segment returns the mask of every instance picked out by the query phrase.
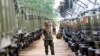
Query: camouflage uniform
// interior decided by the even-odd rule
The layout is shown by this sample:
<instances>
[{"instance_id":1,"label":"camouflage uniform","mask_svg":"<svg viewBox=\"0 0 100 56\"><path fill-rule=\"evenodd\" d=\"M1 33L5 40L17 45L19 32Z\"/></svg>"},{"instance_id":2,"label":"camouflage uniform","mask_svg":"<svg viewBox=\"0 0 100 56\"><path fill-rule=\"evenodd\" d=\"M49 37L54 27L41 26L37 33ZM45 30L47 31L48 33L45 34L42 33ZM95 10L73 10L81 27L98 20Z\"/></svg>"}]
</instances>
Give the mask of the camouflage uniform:
<instances>
[{"instance_id":1,"label":"camouflage uniform","mask_svg":"<svg viewBox=\"0 0 100 56\"><path fill-rule=\"evenodd\" d=\"M51 54L54 55L54 46L52 34L50 29L44 29L43 32L44 36L45 36L44 40L45 52L47 56L48 54L48 46L50 46Z\"/></svg>"}]
</instances>

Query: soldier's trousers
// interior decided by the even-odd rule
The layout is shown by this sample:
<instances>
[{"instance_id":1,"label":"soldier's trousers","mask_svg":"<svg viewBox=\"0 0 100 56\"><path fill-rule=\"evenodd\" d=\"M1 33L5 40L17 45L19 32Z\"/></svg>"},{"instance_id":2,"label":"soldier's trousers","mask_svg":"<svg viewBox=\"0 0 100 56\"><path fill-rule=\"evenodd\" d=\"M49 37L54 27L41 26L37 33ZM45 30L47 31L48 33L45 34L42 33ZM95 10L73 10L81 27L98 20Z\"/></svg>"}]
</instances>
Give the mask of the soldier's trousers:
<instances>
[{"instance_id":1,"label":"soldier's trousers","mask_svg":"<svg viewBox=\"0 0 100 56\"><path fill-rule=\"evenodd\" d=\"M51 54L54 55L55 55L54 50L54 45L53 40L46 40L44 41L45 51L46 55L48 55L48 48L50 45Z\"/></svg>"}]
</instances>

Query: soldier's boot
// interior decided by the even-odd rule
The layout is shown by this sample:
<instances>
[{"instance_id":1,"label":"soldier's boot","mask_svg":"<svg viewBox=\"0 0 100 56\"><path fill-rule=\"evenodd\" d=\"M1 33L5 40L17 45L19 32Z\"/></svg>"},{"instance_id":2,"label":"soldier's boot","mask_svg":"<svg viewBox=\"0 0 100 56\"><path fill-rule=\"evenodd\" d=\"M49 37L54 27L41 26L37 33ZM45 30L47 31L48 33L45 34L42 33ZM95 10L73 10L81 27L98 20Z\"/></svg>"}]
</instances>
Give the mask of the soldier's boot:
<instances>
[{"instance_id":1,"label":"soldier's boot","mask_svg":"<svg viewBox=\"0 0 100 56\"><path fill-rule=\"evenodd\" d=\"M54 48L54 46L52 45L50 46L51 54L51 55L55 55Z\"/></svg>"},{"instance_id":2,"label":"soldier's boot","mask_svg":"<svg viewBox=\"0 0 100 56\"><path fill-rule=\"evenodd\" d=\"M55 55L54 50L52 50L51 53L51 55Z\"/></svg>"},{"instance_id":3,"label":"soldier's boot","mask_svg":"<svg viewBox=\"0 0 100 56\"><path fill-rule=\"evenodd\" d=\"M48 45L45 45L45 54L48 55Z\"/></svg>"},{"instance_id":4,"label":"soldier's boot","mask_svg":"<svg viewBox=\"0 0 100 56\"><path fill-rule=\"evenodd\" d=\"M48 55L48 49L45 49L45 54Z\"/></svg>"},{"instance_id":5,"label":"soldier's boot","mask_svg":"<svg viewBox=\"0 0 100 56\"><path fill-rule=\"evenodd\" d=\"M76 56L78 56L79 55L77 50L75 53Z\"/></svg>"}]
</instances>

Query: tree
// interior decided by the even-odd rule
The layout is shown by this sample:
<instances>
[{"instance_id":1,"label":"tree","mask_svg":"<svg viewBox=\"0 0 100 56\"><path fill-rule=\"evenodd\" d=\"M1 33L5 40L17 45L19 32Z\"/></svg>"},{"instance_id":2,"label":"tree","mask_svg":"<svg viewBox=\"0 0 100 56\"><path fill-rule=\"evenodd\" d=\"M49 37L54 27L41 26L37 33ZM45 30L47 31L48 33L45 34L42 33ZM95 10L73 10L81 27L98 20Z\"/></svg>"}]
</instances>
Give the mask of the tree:
<instances>
[{"instance_id":1,"label":"tree","mask_svg":"<svg viewBox=\"0 0 100 56\"><path fill-rule=\"evenodd\" d=\"M19 0L21 4L22 4L26 7L28 7L32 9L36 12L40 14L44 14L45 16L52 17L54 16L53 8L54 2L53 0Z\"/></svg>"}]
</instances>

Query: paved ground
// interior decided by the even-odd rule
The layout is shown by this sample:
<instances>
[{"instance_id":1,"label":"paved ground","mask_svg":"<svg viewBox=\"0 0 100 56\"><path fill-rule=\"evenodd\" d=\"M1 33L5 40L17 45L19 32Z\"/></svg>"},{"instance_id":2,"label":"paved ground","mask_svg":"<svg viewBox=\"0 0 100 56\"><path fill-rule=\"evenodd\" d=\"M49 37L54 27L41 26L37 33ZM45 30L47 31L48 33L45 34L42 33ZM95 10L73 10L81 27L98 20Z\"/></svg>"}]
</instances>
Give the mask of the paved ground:
<instances>
[{"instance_id":1,"label":"paved ground","mask_svg":"<svg viewBox=\"0 0 100 56\"><path fill-rule=\"evenodd\" d=\"M33 42L31 46L27 48L22 51L21 50L20 56L45 56L44 48L43 44L43 40L41 38L40 40ZM58 39L54 38L54 42L55 50L55 56L73 56L73 53L69 50L71 49L68 49L67 45L62 39ZM48 56L52 56L50 54L50 51Z\"/></svg>"}]
</instances>

